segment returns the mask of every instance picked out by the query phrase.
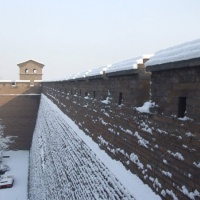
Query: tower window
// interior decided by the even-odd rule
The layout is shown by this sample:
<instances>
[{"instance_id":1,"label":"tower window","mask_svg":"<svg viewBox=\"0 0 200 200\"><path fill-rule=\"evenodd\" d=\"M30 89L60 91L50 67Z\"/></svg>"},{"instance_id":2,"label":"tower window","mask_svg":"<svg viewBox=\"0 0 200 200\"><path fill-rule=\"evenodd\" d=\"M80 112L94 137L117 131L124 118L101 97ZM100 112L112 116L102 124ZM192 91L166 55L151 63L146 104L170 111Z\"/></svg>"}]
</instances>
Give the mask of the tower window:
<instances>
[{"instance_id":1,"label":"tower window","mask_svg":"<svg viewBox=\"0 0 200 200\"><path fill-rule=\"evenodd\" d=\"M93 92L93 98L97 97L96 96L96 92L94 90Z\"/></svg>"},{"instance_id":2,"label":"tower window","mask_svg":"<svg viewBox=\"0 0 200 200\"><path fill-rule=\"evenodd\" d=\"M29 70L27 69L25 69L25 73L28 74L29 72Z\"/></svg>"},{"instance_id":3,"label":"tower window","mask_svg":"<svg viewBox=\"0 0 200 200\"><path fill-rule=\"evenodd\" d=\"M122 92L120 92L119 95L118 105L121 105L122 103Z\"/></svg>"},{"instance_id":4,"label":"tower window","mask_svg":"<svg viewBox=\"0 0 200 200\"><path fill-rule=\"evenodd\" d=\"M178 108L178 117L182 118L183 117L185 116L186 106L186 97L179 97Z\"/></svg>"},{"instance_id":5,"label":"tower window","mask_svg":"<svg viewBox=\"0 0 200 200\"><path fill-rule=\"evenodd\" d=\"M37 70L35 69L34 68L33 73L37 73Z\"/></svg>"}]
</instances>

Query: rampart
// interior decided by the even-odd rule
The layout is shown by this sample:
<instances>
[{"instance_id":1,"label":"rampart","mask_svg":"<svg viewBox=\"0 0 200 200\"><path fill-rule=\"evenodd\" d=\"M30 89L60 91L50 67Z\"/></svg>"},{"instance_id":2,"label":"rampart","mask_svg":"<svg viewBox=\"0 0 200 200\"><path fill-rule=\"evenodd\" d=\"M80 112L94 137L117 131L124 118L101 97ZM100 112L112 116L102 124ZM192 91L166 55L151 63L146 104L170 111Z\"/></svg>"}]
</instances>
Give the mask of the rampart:
<instances>
[{"instance_id":1,"label":"rampart","mask_svg":"<svg viewBox=\"0 0 200 200\"><path fill-rule=\"evenodd\" d=\"M31 145L32 137L35 126L36 119L39 106L41 93L42 89L41 84L36 81L34 85L30 85L30 81L9 81L5 80L0 82L0 115L1 123L4 127L4 134L7 135L13 136L14 143L11 144L10 149L25 149L29 150Z\"/></svg>"},{"instance_id":2,"label":"rampart","mask_svg":"<svg viewBox=\"0 0 200 200\"><path fill-rule=\"evenodd\" d=\"M156 76L156 72L152 74L150 97L149 94L149 87L146 81L150 78L150 74L146 74L145 69L143 74L135 74L118 73L111 76L94 77L56 82L47 82L43 83L43 93L49 98L81 128L84 132L92 137L99 145L103 149L113 158L121 161L125 167L135 173L157 193L164 199L195 199L199 197L200 186L199 182L200 178L199 154L200 146L200 124L196 117L199 116L199 110L194 108L192 115L190 109L191 103L187 107L190 117L182 118L177 117L178 107L178 98L184 94L189 94L188 102L192 102L195 105L199 105L199 90L196 86L190 93L191 78L186 75L188 71L175 72L167 70L161 75ZM138 111L138 107L142 105L150 99L154 100L154 104L150 103L153 106L150 113L143 113ZM199 82L199 72L193 83L198 86ZM167 83L171 85L171 90L166 89L169 87ZM192 70L190 74L196 74ZM144 82L141 82L140 75ZM179 79L183 76L186 78ZM195 94L198 96L191 96Z\"/></svg>"},{"instance_id":3,"label":"rampart","mask_svg":"<svg viewBox=\"0 0 200 200\"><path fill-rule=\"evenodd\" d=\"M16 83L5 81L0 83L0 117L2 124L6 126L4 131L6 135L17 136L16 141L11 147L13 149L29 149L31 144L32 136L35 125L40 99L41 90L51 100L103 149L113 158L122 162L124 166L132 172L136 174L158 194L164 199L200 199L200 125L199 121L200 113L200 61L198 52L200 42L195 41L185 45L183 49L179 47L160 52L160 56L155 56L149 62L155 64L147 64L147 69L144 65L145 59L141 64L138 59L134 59L135 65L129 64L134 60L129 60L115 65L105 73L97 74L97 71L86 76L80 75L63 81L59 81L38 83L32 86L26 81L20 81ZM188 58L185 60L179 60L182 58Z\"/></svg>"}]
</instances>

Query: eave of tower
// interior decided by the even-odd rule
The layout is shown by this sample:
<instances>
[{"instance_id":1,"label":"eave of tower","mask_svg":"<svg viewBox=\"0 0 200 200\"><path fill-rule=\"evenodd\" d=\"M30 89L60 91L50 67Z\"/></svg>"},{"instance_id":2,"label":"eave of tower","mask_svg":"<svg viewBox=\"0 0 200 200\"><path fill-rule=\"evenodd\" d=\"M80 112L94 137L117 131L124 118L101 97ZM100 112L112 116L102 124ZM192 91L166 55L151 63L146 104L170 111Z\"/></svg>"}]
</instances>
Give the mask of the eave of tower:
<instances>
[{"instance_id":1,"label":"eave of tower","mask_svg":"<svg viewBox=\"0 0 200 200\"><path fill-rule=\"evenodd\" d=\"M30 63L31 62L36 64L41 67L44 67L44 64L37 62L33 60L28 60L28 61L17 64L17 66L22 67L28 63Z\"/></svg>"}]
</instances>

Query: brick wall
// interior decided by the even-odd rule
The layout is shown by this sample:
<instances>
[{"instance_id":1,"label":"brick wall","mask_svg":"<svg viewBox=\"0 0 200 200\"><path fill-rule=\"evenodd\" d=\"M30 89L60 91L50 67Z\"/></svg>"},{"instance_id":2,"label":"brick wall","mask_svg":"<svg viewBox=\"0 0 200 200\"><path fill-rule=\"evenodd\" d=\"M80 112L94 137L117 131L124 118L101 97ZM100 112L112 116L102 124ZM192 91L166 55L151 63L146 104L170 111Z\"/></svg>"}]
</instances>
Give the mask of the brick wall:
<instances>
[{"instance_id":1,"label":"brick wall","mask_svg":"<svg viewBox=\"0 0 200 200\"><path fill-rule=\"evenodd\" d=\"M32 86L33 84L34 86L34 80L42 80L42 69L44 66L44 65L35 61L31 60L18 64L19 68L19 72L20 80L29 80Z\"/></svg>"},{"instance_id":2,"label":"brick wall","mask_svg":"<svg viewBox=\"0 0 200 200\"><path fill-rule=\"evenodd\" d=\"M43 93L49 98L81 128L84 132L92 137L99 145L103 149L111 156L116 159L121 161L128 169L135 173L156 192L165 199L198 199L200 196L200 158L199 154L200 146L199 101L199 93L200 74L198 68L158 71L152 72L151 86L150 90L150 74L145 72L144 68L139 68L140 72L124 74L111 74L107 76L99 77L91 77L87 79L43 83ZM5 127L5 134L18 136L15 143L10 147L13 149L29 149L38 109L40 98L41 87L39 83L32 88L28 82L18 83L14 86L9 82L1 82L0 87L0 117ZM188 120L184 121L177 118L178 106L178 101L179 97L186 97L186 108ZM136 110L136 107L141 106L150 99L156 103L157 107L152 108L150 113L141 113ZM151 96L149 98L149 89ZM121 102L119 103L121 93Z\"/></svg>"},{"instance_id":3,"label":"brick wall","mask_svg":"<svg viewBox=\"0 0 200 200\"><path fill-rule=\"evenodd\" d=\"M111 156L115 159L119 160L130 170L135 173L157 193L164 199L185 199L192 198L197 199L200 191L200 170L199 166L200 158L199 154L200 146L200 124L193 120L184 121L180 120L175 116L169 116L159 112L159 107L154 107L154 113L141 113L136 110L136 106L141 106L148 98L137 100L138 96L145 91L138 88L146 88L138 84L137 76L133 75L131 76L110 77L107 79L78 80L75 81L55 82L43 83L43 92L49 98L81 128L84 132L92 137L99 145L103 149ZM118 105L119 92L123 92L123 100L121 105ZM108 97L108 101L107 105L104 100ZM95 97L92 94L96 90ZM91 94L85 97L85 93ZM149 92L147 86L146 93Z\"/></svg>"},{"instance_id":4,"label":"brick wall","mask_svg":"<svg viewBox=\"0 0 200 200\"><path fill-rule=\"evenodd\" d=\"M11 81L5 81L0 83L0 115L1 123L4 127L4 134L7 135L14 136L14 143L10 144L10 149L23 149L29 150L31 145L33 131L34 131L36 119L40 101L41 87L39 83L35 84L35 86L30 86L30 82L17 82L13 85Z\"/></svg>"},{"instance_id":5,"label":"brick wall","mask_svg":"<svg viewBox=\"0 0 200 200\"><path fill-rule=\"evenodd\" d=\"M119 103L119 97L121 92L122 98L121 103L132 106L142 106L144 102L149 99L150 81L150 73L145 72L144 66L139 64L139 68L136 72L132 70L131 72L124 75L120 74L120 73L116 75L112 74L96 78L94 77L90 77L86 79L78 79L66 81L58 82L53 82L49 84L59 92L69 93L73 95L81 96L85 97L86 96L100 100L105 100L110 92L112 95L112 103L118 105Z\"/></svg>"},{"instance_id":6,"label":"brick wall","mask_svg":"<svg viewBox=\"0 0 200 200\"><path fill-rule=\"evenodd\" d=\"M178 115L178 105L179 97L186 97L186 113L185 115L193 120L197 123L199 123L200 115L200 67L188 67L186 68L160 71L156 71L152 73L152 85L151 89L152 95L152 100L157 103L159 107L158 112L165 115L170 117Z\"/></svg>"}]
</instances>

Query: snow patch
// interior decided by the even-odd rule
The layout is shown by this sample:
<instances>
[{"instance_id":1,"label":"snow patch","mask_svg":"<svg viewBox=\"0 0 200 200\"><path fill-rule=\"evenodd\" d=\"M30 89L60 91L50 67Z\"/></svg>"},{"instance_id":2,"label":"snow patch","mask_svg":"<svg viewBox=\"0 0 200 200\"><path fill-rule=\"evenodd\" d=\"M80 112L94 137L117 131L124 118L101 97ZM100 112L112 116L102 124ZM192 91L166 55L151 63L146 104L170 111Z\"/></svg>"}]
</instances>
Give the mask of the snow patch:
<instances>
[{"instance_id":1,"label":"snow patch","mask_svg":"<svg viewBox=\"0 0 200 200\"><path fill-rule=\"evenodd\" d=\"M155 107L156 106L155 102L154 102L148 101L150 102L145 102L143 106L141 107L136 107L136 109L138 112L145 113L150 113L150 108Z\"/></svg>"},{"instance_id":2,"label":"snow patch","mask_svg":"<svg viewBox=\"0 0 200 200\"><path fill-rule=\"evenodd\" d=\"M200 197L200 195L199 191L195 190L194 192L189 192L187 188L185 187L187 186L182 186L182 189L181 190L183 194L184 194L188 197L193 200L195 200L195 197Z\"/></svg>"},{"instance_id":3,"label":"snow patch","mask_svg":"<svg viewBox=\"0 0 200 200\"><path fill-rule=\"evenodd\" d=\"M14 176L14 183L12 188L6 189L2 189L0 192L0 199L3 200L15 200L13 199L27 200L28 182L28 177L29 157L29 151L6 151L5 150L4 155L9 156L9 158L3 158L3 162L10 167L10 171L5 172L5 176L9 176L10 175Z\"/></svg>"},{"instance_id":4,"label":"snow patch","mask_svg":"<svg viewBox=\"0 0 200 200\"><path fill-rule=\"evenodd\" d=\"M172 178L172 174L169 172L167 172L163 170L162 169L161 173L170 178Z\"/></svg>"},{"instance_id":5,"label":"snow patch","mask_svg":"<svg viewBox=\"0 0 200 200\"><path fill-rule=\"evenodd\" d=\"M178 152L174 153L169 150L167 152L171 155L180 160L184 160L184 157Z\"/></svg>"},{"instance_id":6,"label":"snow patch","mask_svg":"<svg viewBox=\"0 0 200 200\"><path fill-rule=\"evenodd\" d=\"M178 199L175 194L174 194L172 190L168 190L167 188L166 193L169 195L174 199L172 200L178 200Z\"/></svg>"},{"instance_id":7,"label":"snow patch","mask_svg":"<svg viewBox=\"0 0 200 200\"><path fill-rule=\"evenodd\" d=\"M137 155L133 153L131 153L130 158L130 160L138 166L138 169L143 169L144 167L142 163L140 161Z\"/></svg>"},{"instance_id":8,"label":"snow patch","mask_svg":"<svg viewBox=\"0 0 200 200\"><path fill-rule=\"evenodd\" d=\"M200 161L199 163L195 162L192 163L197 167L200 168Z\"/></svg>"},{"instance_id":9,"label":"snow patch","mask_svg":"<svg viewBox=\"0 0 200 200\"><path fill-rule=\"evenodd\" d=\"M181 118L178 118L179 120L184 121L192 121L194 120L188 117L185 116Z\"/></svg>"},{"instance_id":10,"label":"snow patch","mask_svg":"<svg viewBox=\"0 0 200 200\"><path fill-rule=\"evenodd\" d=\"M143 138L137 133L139 132L135 132L134 136L138 139L138 144L145 147L145 148L149 148L148 147L149 142Z\"/></svg>"}]
</instances>

